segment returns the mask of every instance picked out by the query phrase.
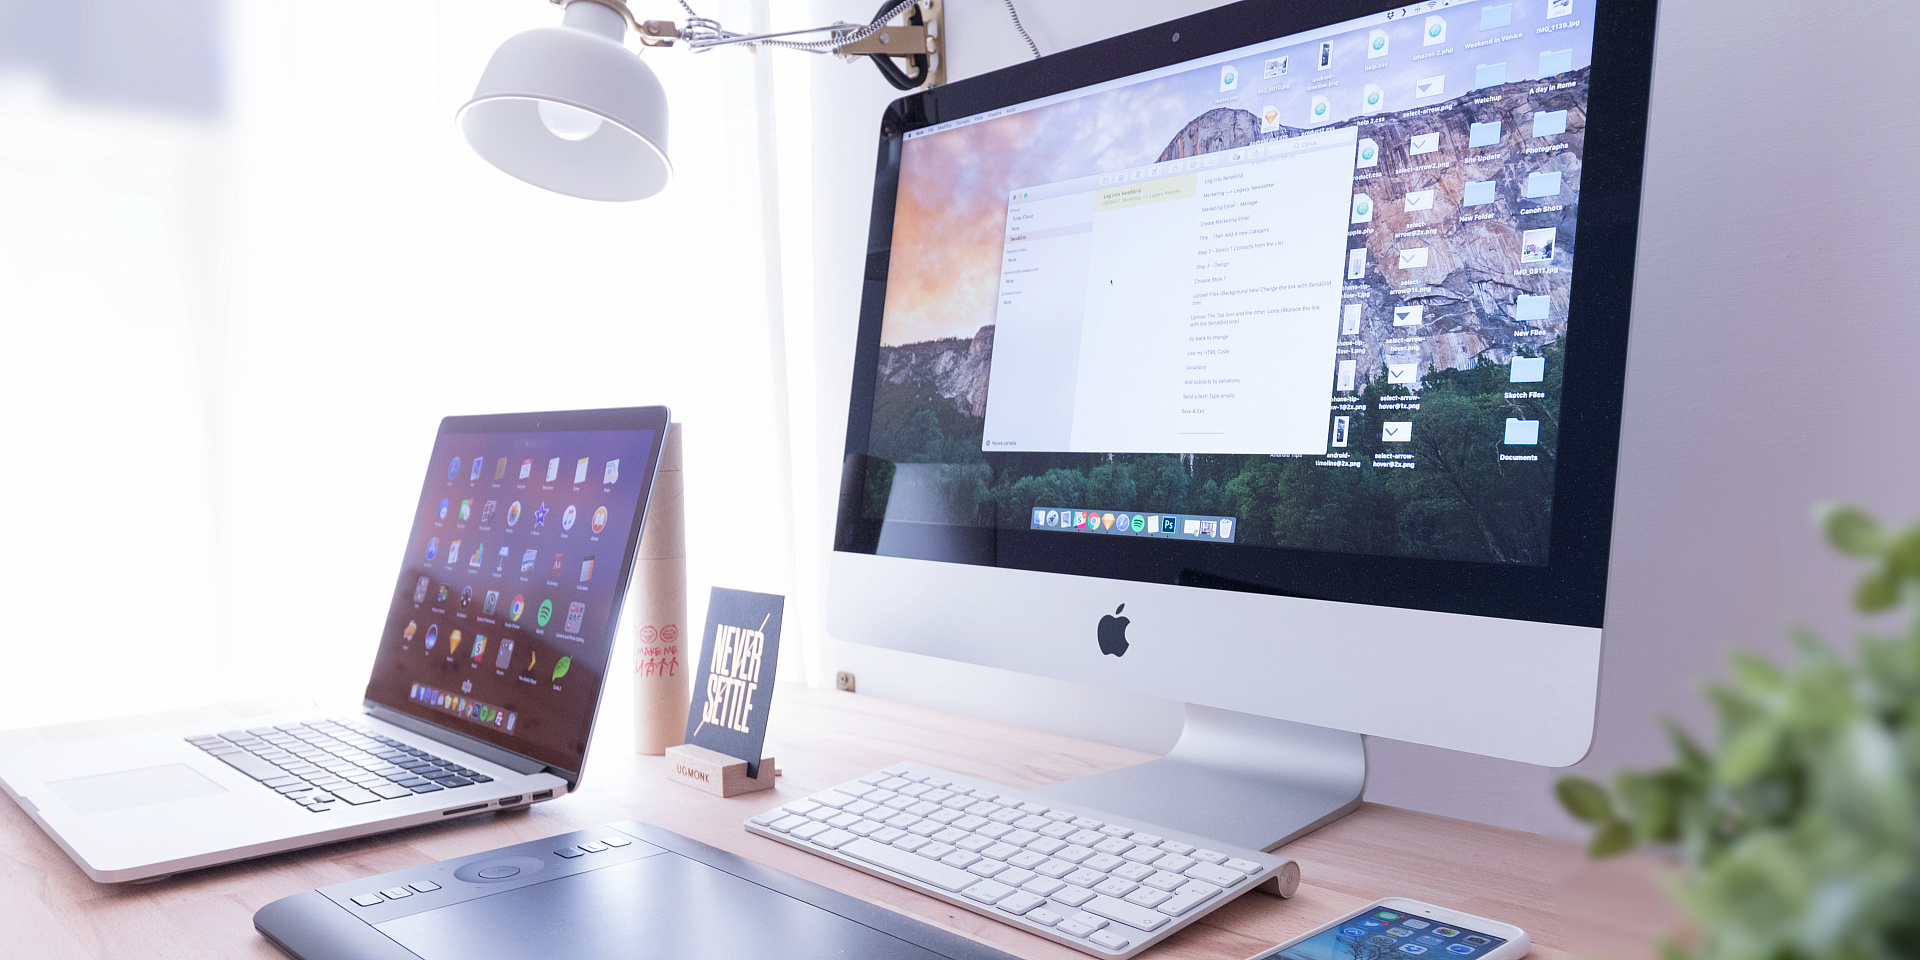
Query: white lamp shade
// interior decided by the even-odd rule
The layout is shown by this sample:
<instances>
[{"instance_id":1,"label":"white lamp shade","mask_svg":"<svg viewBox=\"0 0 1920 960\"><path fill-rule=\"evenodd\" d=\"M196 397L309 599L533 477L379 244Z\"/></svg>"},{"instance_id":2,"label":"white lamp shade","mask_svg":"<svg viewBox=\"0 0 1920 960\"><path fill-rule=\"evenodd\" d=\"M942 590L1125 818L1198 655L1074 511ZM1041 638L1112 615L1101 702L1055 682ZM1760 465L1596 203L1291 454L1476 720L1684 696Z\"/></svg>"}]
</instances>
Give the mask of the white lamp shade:
<instances>
[{"instance_id":1,"label":"white lamp shade","mask_svg":"<svg viewBox=\"0 0 1920 960\"><path fill-rule=\"evenodd\" d=\"M667 151L668 106L662 85L640 57L622 43L626 23L618 13L591 0L569 3L563 27L530 29L505 41L491 58L472 97L459 111L458 120L469 145L485 160L514 177L547 190L588 200L627 201L649 198L664 189L673 174Z\"/></svg>"}]
</instances>

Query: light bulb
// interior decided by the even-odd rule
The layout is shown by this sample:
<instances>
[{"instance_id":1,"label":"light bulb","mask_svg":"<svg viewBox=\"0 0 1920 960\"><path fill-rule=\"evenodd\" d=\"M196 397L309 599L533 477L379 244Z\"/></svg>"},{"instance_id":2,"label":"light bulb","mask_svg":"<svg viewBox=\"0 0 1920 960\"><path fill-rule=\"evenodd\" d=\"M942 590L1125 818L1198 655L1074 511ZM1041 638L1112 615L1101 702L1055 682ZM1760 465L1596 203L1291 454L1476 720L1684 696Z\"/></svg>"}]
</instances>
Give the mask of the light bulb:
<instances>
[{"instance_id":1,"label":"light bulb","mask_svg":"<svg viewBox=\"0 0 1920 960\"><path fill-rule=\"evenodd\" d=\"M545 127L557 137L570 141L584 140L596 132L602 124L602 118L595 114L569 105L547 100L539 100L537 106L538 113Z\"/></svg>"}]
</instances>

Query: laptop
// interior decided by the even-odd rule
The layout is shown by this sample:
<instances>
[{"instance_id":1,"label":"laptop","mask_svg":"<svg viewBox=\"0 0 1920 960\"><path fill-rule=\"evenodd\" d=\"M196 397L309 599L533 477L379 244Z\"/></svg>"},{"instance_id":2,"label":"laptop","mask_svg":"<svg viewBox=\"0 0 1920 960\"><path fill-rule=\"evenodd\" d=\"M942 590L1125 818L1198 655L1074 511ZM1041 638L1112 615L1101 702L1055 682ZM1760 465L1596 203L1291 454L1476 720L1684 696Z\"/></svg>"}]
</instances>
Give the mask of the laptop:
<instances>
[{"instance_id":1,"label":"laptop","mask_svg":"<svg viewBox=\"0 0 1920 960\"><path fill-rule=\"evenodd\" d=\"M209 726L0 751L0 784L94 881L109 883L154 880L174 873L489 811L521 807L567 794L579 783L670 417L664 406L446 418L437 434L363 701L355 710L262 718L239 728Z\"/></svg>"}]
</instances>

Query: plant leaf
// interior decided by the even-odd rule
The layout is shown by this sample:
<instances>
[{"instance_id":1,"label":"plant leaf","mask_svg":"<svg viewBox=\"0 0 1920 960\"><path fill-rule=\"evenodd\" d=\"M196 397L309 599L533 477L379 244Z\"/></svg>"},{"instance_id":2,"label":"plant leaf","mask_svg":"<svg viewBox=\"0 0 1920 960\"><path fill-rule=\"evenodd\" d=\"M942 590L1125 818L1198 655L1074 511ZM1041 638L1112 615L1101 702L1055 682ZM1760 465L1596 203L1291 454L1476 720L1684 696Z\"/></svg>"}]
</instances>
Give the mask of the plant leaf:
<instances>
[{"instance_id":1,"label":"plant leaf","mask_svg":"<svg viewBox=\"0 0 1920 960\"><path fill-rule=\"evenodd\" d=\"M1611 799L1599 785L1585 778L1569 776L1560 779L1555 786L1556 795L1564 809L1581 822L1598 826L1616 820Z\"/></svg>"},{"instance_id":2,"label":"plant leaf","mask_svg":"<svg viewBox=\"0 0 1920 960\"><path fill-rule=\"evenodd\" d=\"M1878 566L1857 584L1854 596L1854 603L1857 610L1863 613L1881 612L1891 608L1898 602L1899 594L1898 580L1890 564L1883 564Z\"/></svg>"},{"instance_id":3,"label":"plant leaf","mask_svg":"<svg viewBox=\"0 0 1920 960\"><path fill-rule=\"evenodd\" d=\"M1618 855L1631 849L1634 845L1634 837L1631 825L1625 821L1615 820L1605 824L1593 837L1588 850L1589 856L1594 859L1602 859Z\"/></svg>"},{"instance_id":4,"label":"plant leaf","mask_svg":"<svg viewBox=\"0 0 1920 960\"><path fill-rule=\"evenodd\" d=\"M1830 544L1842 553L1858 557L1877 557L1886 547L1885 537L1877 521L1860 509L1850 505L1827 503L1816 507L1817 521Z\"/></svg>"}]
</instances>

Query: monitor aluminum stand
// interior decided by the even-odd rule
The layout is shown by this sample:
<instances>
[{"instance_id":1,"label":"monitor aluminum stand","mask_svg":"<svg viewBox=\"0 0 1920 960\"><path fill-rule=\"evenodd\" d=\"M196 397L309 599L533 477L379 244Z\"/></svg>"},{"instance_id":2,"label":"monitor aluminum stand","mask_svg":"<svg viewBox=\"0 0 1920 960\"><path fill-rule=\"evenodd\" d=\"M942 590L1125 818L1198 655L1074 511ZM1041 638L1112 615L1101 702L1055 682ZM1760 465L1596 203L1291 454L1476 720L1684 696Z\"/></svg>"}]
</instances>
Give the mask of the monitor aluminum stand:
<instances>
[{"instance_id":1,"label":"monitor aluminum stand","mask_svg":"<svg viewBox=\"0 0 1920 960\"><path fill-rule=\"evenodd\" d=\"M1160 759L1035 788L1032 793L1131 816L1257 850L1270 851L1344 816L1360 805L1367 765L1360 734L1198 705L1189 703L1179 741Z\"/></svg>"}]
</instances>

